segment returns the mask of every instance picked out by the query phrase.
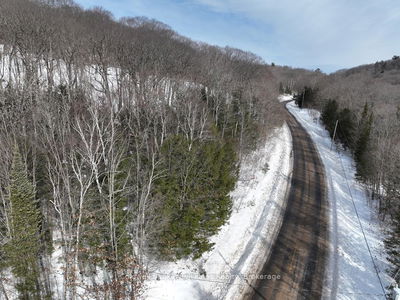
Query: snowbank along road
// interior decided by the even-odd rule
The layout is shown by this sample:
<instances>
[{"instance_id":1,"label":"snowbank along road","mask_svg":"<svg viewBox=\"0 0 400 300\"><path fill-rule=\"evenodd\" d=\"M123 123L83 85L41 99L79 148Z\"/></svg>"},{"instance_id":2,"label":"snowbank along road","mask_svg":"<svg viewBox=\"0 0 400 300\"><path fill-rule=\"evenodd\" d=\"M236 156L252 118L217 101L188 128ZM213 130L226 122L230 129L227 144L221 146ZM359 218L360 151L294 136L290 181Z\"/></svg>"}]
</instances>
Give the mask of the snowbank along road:
<instances>
[{"instance_id":1,"label":"snowbank along road","mask_svg":"<svg viewBox=\"0 0 400 300\"><path fill-rule=\"evenodd\" d=\"M355 163L351 154L339 144L333 144L329 134L320 121L320 112L310 109L300 109L292 102L287 103L286 107L302 125L309 134L315 145L325 166L325 174L327 182L329 209L327 213L329 217L329 229L330 249L326 265L324 291L322 295L322 299L343 300L378 300L386 299L385 292L385 287L393 283L393 279L385 271L390 267L384 245L385 233L385 226L379 219L376 212L376 203L370 199L364 184L357 181Z\"/></svg>"},{"instance_id":2,"label":"snowbank along road","mask_svg":"<svg viewBox=\"0 0 400 300\"><path fill-rule=\"evenodd\" d=\"M270 255L263 268L262 273L264 279L259 279L255 284L251 294L246 298L253 299L321 299L324 277L325 263L328 252L328 241L327 198L324 168L317 151L309 135L295 118L287 112L287 121L293 138L293 170L291 186L288 196L287 207L281 228ZM277 276L281 279L271 280L271 276Z\"/></svg>"}]
</instances>

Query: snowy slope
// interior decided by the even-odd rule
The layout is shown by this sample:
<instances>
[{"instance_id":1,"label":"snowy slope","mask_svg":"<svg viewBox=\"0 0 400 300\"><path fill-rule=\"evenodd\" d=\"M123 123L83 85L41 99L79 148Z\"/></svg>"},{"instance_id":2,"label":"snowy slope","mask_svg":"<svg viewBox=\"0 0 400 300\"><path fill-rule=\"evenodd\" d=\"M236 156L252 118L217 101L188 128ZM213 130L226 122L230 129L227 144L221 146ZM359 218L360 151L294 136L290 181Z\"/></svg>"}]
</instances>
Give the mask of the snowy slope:
<instances>
[{"instance_id":1,"label":"snowy slope","mask_svg":"<svg viewBox=\"0 0 400 300\"><path fill-rule=\"evenodd\" d=\"M319 112L314 110L300 109L292 101L286 105L289 110L303 126L310 135L317 147L322 160L325 166L328 188L328 198L330 206L329 216L330 220L330 252L326 274L326 287L324 293L326 299L385 299L382 288L387 286L390 279L385 273L387 263L384 257L383 232L378 221L375 216L374 208L370 207L366 191L362 185L356 181L354 163L350 155L342 150L338 151L334 144L331 151L331 139L328 133L319 122ZM375 270L374 262L377 268L382 285ZM365 234L364 239L363 230Z\"/></svg>"},{"instance_id":2,"label":"snowy slope","mask_svg":"<svg viewBox=\"0 0 400 300\"><path fill-rule=\"evenodd\" d=\"M291 149L292 145L289 127L285 125L275 130L266 141L265 145L244 159L242 164L238 183L232 194L234 205L230 220L212 240L215 244L214 249L195 261L187 260L181 260L176 263L153 264L150 270L150 279L147 283L147 299L187 299L226 298L233 299L248 288L247 279L257 275L257 267L261 267L279 230L285 206L285 196L291 171ZM25 78L25 73L22 62L21 57L17 55L12 57L4 52L4 47L0 44L0 88L5 87L10 83L17 85L23 85ZM37 75L41 87L46 88L49 77L52 76L55 85L68 82L67 68L64 61L54 61L55 67L53 75L47 73L44 62L40 62ZM94 98L101 97L104 93L104 81L99 72L98 67L93 65L77 68L86 84L92 86ZM51 279L58 298L62 297L63 266L59 260L62 255L58 242L54 240L55 248L51 262L53 271ZM154 91L155 99L171 102L178 88L185 88L191 84L187 82L183 84L166 78L161 81L159 89ZM116 68L109 68L107 77L111 93L115 92L115 84L120 75L120 70ZM5 287L13 292L11 285Z\"/></svg>"},{"instance_id":3,"label":"snowy slope","mask_svg":"<svg viewBox=\"0 0 400 300\"><path fill-rule=\"evenodd\" d=\"M293 96L289 94L283 94L279 96L278 99L279 102L283 102L287 101L292 100Z\"/></svg>"},{"instance_id":4,"label":"snowy slope","mask_svg":"<svg viewBox=\"0 0 400 300\"><path fill-rule=\"evenodd\" d=\"M285 207L285 194L290 181L291 165L291 151L292 143L289 128L285 125L275 131L262 148L245 158L241 167L239 181L231 195L234 202L233 212L228 222L212 240L215 244L213 250L205 254L197 261L181 260L175 263L156 264L150 271L150 279L147 283L146 299L238 299L243 292L248 288L247 280L257 275L257 268L261 268L279 229Z\"/></svg>"},{"instance_id":5,"label":"snowy slope","mask_svg":"<svg viewBox=\"0 0 400 300\"><path fill-rule=\"evenodd\" d=\"M39 86L45 90L48 86L49 79L52 79L55 86L62 84L72 84L75 78L78 73L80 81L76 78L78 85L82 85L87 87L91 87L90 91L94 99L102 99L105 95L105 86L108 86L111 95L118 99L118 82L123 82L127 78L119 67L107 67L107 78L103 78L104 74L97 65L86 65L78 66L72 65L72 78L69 78L67 65L62 59L55 59L52 61L54 69L51 74L47 71L45 60L41 60L37 61L38 67L36 71ZM22 56L17 53L13 55L8 54L9 50L5 51L6 46L0 44L0 88L4 88L10 84L17 86L22 86L26 80L26 70L23 61ZM149 76L146 81L135 83L139 89L140 84L146 85L151 94L147 96L152 97L154 101L166 102L170 104L176 97L177 90L182 89L184 90L195 84L190 82L168 78L160 78ZM129 101L135 101L135 99L129 99ZM157 82L156 86L153 82Z\"/></svg>"}]
</instances>

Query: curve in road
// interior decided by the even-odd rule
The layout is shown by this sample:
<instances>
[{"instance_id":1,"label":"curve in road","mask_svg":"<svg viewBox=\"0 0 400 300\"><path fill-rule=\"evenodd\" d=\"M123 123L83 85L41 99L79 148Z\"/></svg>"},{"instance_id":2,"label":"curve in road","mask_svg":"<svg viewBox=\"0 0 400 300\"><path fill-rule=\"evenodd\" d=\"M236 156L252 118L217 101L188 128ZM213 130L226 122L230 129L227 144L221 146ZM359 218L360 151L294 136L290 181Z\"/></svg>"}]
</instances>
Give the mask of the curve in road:
<instances>
[{"instance_id":1,"label":"curve in road","mask_svg":"<svg viewBox=\"0 0 400 300\"><path fill-rule=\"evenodd\" d=\"M255 282L250 299L321 299L324 278L325 262L328 251L328 241L327 230L328 226L327 215L327 205L326 186L324 168L317 151L309 135L301 125L291 114L287 113L287 122L291 131L293 142L293 171L290 190L288 195L287 206L283 220L282 225L269 258L265 264L261 273L264 279L259 279ZM281 279L272 280L267 275L276 275Z\"/></svg>"}]
</instances>

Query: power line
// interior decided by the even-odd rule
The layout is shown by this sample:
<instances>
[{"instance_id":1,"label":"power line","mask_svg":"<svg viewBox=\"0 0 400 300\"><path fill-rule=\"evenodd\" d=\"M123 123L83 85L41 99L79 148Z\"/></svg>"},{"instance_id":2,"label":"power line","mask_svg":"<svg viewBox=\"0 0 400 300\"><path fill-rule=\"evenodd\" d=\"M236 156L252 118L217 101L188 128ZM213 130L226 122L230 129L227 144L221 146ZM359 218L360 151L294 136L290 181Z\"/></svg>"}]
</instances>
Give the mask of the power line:
<instances>
[{"instance_id":1,"label":"power line","mask_svg":"<svg viewBox=\"0 0 400 300\"><path fill-rule=\"evenodd\" d=\"M343 170L346 181L346 184L348 188L349 192L358 221L362 233L368 250L369 255L373 264L374 268L384 296L386 300L387 299L386 292L379 274L379 271L372 254L370 248L368 241L365 234L364 229L362 225L354 199L350 188L349 181L347 177L343 162L339 151L338 150L339 161L340 159L341 166ZM342 133L342 135L347 141L349 146L350 145L351 145L348 140L346 135L344 135L341 129L341 127L337 119L335 126L335 129L333 139L332 138L331 151L332 149L332 144L334 143L334 139L337 127Z\"/></svg>"},{"instance_id":2,"label":"power line","mask_svg":"<svg viewBox=\"0 0 400 300\"><path fill-rule=\"evenodd\" d=\"M358 212L351 190L348 178L347 177L345 168L339 151L336 153L338 153L339 159L342 167L346 182L352 202L358 221L362 233L372 262L378 279L384 295L385 299L387 299L386 292L379 274L378 268L376 264L370 249L370 247L363 228Z\"/></svg>"},{"instance_id":3,"label":"power line","mask_svg":"<svg viewBox=\"0 0 400 300\"><path fill-rule=\"evenodd\" d=\"M348 178L347 177L343 162L339 151L337 151L342 168L345 176L346 182L349 192L358 221L362 233L372 262L379 282L385 299L387 299L387 296L381 279L379 273L378 268L376 264L370 249L370 247L363 228L355 203L350 187ZM341 127L337 119L335 126L335 134L336 132L337 126L340 131L341 131L343 136L346 140L349 143L347 136L342 133ZM331 146L331 150L332 149L332 145L334 141L333 139ZM348 146L352 144L348 143Z\"/></svg>"}]
</instances>

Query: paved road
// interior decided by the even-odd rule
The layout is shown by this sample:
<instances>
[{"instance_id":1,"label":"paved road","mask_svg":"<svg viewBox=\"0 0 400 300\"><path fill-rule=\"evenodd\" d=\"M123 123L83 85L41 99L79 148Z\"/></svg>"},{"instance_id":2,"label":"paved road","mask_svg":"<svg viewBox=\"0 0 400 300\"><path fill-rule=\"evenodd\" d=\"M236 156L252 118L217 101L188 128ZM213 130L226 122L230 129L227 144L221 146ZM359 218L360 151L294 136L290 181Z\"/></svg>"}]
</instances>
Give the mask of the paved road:
<instances>
[{"instance_id":1,"label":"paved road","mask_svg":"<svg viewBox=\"0 0 400 300\"><path fill-rule=\"evenodd\" d=\"M291 186L288 196L287 206L281 228L269 258L263 268L261 274L281 275L281 280L258 280L254 285L253 293L248 299L284 299L321 299L324 276L325 260L327 256L328 243L327 228L327 207L326 190L324 169L316 149L309 135L293 116L288 113L287 122L291 131L293 140L293 170Z\"/></svg>"}]
</instances>

